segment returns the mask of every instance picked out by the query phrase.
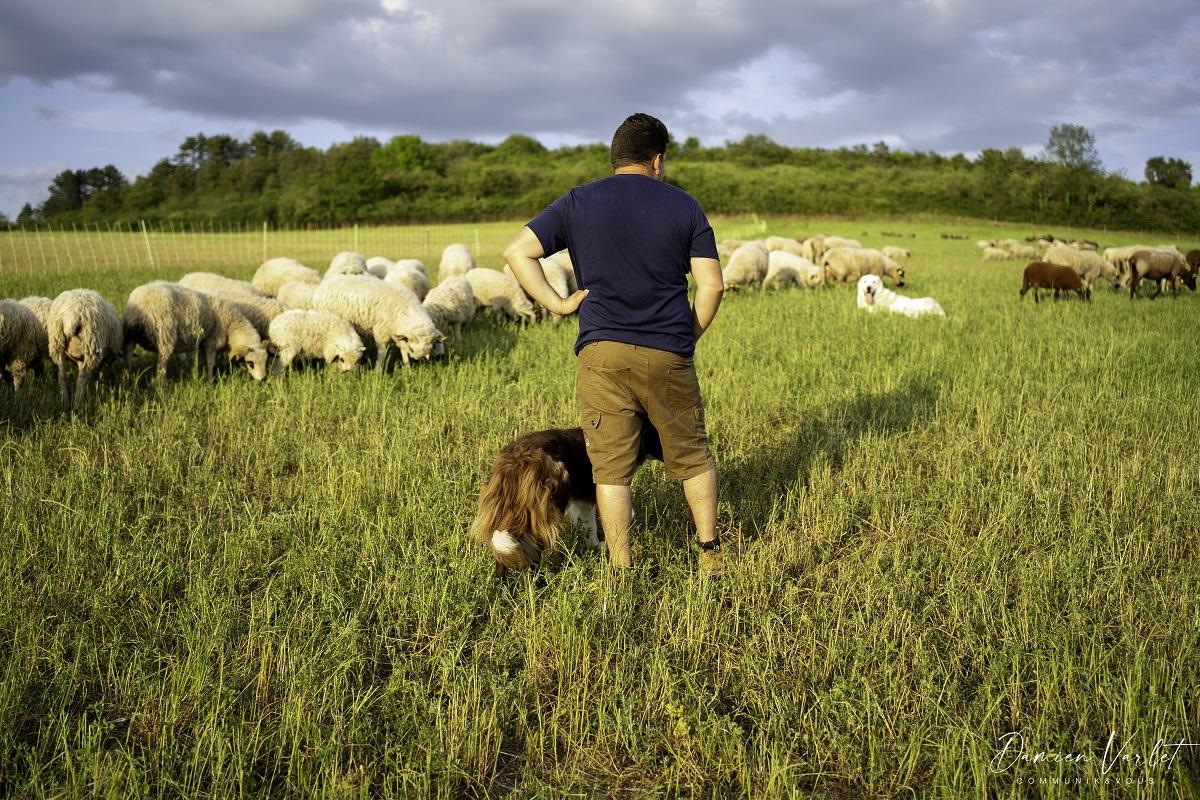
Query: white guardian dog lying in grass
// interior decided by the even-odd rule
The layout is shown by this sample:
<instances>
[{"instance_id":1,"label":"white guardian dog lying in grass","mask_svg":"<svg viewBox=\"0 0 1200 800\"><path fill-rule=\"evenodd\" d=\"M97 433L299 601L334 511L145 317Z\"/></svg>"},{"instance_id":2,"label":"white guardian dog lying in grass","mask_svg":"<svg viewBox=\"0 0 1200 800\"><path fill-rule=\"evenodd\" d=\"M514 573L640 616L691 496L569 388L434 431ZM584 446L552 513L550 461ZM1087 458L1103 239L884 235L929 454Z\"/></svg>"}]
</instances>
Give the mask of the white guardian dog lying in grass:
<instances>
[{"instance_id":1,"label":"white guardian dog lying in grass","mask_svg":"<svg viewBox=\"0 0 1200 800\"><path fill-rule=\"evenodd\" d=\"M865 275L860 278L857 285L857 307L870 312L884 311L903 314L913 318L925 315L946 316L938 302L931 297L911 298L900 295L884 286L879 275Z\"/></svg>"}]
</instances>

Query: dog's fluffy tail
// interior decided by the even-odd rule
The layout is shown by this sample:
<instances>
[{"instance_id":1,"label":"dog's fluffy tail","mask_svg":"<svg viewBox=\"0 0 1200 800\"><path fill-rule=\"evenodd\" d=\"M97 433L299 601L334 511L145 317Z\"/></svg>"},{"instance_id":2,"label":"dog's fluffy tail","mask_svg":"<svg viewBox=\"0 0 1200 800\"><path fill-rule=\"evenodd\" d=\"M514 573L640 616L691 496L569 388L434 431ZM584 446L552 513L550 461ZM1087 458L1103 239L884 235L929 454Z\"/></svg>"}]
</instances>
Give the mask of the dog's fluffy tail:
<instances>
[{"instance_id":1,"label":"dog's fluffy tail","mask_svg":"<svg viewBox=\"0 0 1200 800\"><path fill-rule=\"evenodd\" d=\"M566 518L556 502L556 493L570 481L564 465L552 458L542 449L523 446L510 446L500 453L479 499L479 510L471 528L471 535L489 547L496 561L505 568L529 567L539 562L544 551L552 548L566 525Z\"/></svg>"}]
</instances>

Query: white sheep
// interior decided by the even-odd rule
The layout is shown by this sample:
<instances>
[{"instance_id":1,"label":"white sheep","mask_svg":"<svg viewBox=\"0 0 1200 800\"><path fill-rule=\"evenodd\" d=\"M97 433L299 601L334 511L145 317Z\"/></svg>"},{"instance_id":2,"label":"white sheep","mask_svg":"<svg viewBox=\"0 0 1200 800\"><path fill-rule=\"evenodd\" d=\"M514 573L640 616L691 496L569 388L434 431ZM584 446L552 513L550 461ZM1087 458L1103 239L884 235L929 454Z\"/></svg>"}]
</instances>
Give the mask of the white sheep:
<instances>
[{"instance_id":1,"label":"white sheep","mask_svg":"<svg viewBox=\"0 0 1200 800\"><path fill-rule=\"evenodd\" d=\"M1009 260L1011 257L1008 251L995 247L987 247L982 249L982 259L985 261L998 261Z\"/></svg>"},{"instance_id":2,"label":"white sheep","mask_svg":"<svg viewBox=\"0 0 1200 800\"><path fill-rule=\"evenodd\" d=\"M896 246L889 245L881 248L880 252L884 255L894 260L906 259L911 257L911 252L907 249Z\"/></svg>"},{"instance_id":3,"label":"white sheep","mask_svg":"<svg viewBox=\"0 0 1200 800\"><path fill-rule=\"evenodd\" d=\"M162 384L167 382L167 364L175 353L198 352L203 356L208 380L213 382L217 353L227 350L232 364L242 363L254 378L261 381L266 377L268 353L260 335L251 322L231 303L221 298L167 282L158 281L135 288L130 294L123 311L126 364L131 361L135 344L157 354L157 377Z\"/></svg>"},{"instance_id":4,"label":"white sheep","mask_svg":"<svg viewBox=\"0 0 1200 800\"><path fill-rule=\"evenodd\" d=\"M373 256L365 260L366 269L367 273L377 278L382 279L386 276L389 270L394 266L395 262L392 260L382 256Z\"/></svg>"},{"instance_id":5,"label":"white sheep","mask_svg":"<svg viewBox=\"0 0 1200 800\"><path fill-rule=\"evenodd\" d=\"M410 289L422 301L431 289L429 278L425 273L406 261L401 262L394 262L385 274L384 281L388 283L393 283L403 285Z\"/></svg>"},{"instance_id":6,"label":"white sheep","mask_svg":"<svg viewBox=\"0 0 1200 800\"><path fill-rule=\"evenodd\" d=\"M312 296L318 284L313 284L297 281L289 281L280 286L276 298L287 310L295 309L306 310L311 308Z\"/></svg>"},{"instance_id":7,"label":"white sheep","mask_svg":"<svg viewBox=\"0 0 1200 800\"><path fill-rule=\"evenodd\" d=\"M992 248L997 247L997 242L994 240L976 240L975 245L982 250L988 248Z\"/></svg>"},{"instance_id":8,"label":"white sheep","mask_svg":"<svg viewBox=\"0 0 1200 800\"><path fill-rule=\"evenodd\" d=\"M29 296L17 301L21 304L33 312L42 325L44 330L48 317L50 308L52 304L52 299L41 296Z\"/></svg>"},{"instance_id":9,"label":"white sheep","mask_svg":"<svg viewBox=\"0 0 1200 800\"><path fill-rule=\"evenodd\" d=\"M790 285L813 288L824 283L824 273L819 267L806 259L783 250L777 250L770 253L767 274L763 283L764 288L783 288Z\"/></svg>"},{"instance_id":10,"label":"white sheep","mask_svg":"<svg viewBox=\"0 0 1200 800\"><path fill-rule=\"evenodd\" d=\"M824 269L826 279L832 282L843 282L856 281L862 276L870 274L890 277L899 287L904 285L904 270L897 262L877 250L851 247L836 247L827 250L822 258L821 265Z\"/></svg>"},{"instance_id":11,"label":"white sheep","mask_svg":"<svg viewBox=\"0 0 1200 800\"><path fill-rule=\"evenodd\" d=\"M568 296L578 290L578 284L573 263L567 250L562 250L545 257L541 260L551 262L559 267L562 271L566 279L567 285Z\"/></svg>"},{"instance_id":12,"label":"white sheep","mask_svg":"<svg viewBox=\"0 0 1200 800\"><path fill-rule=\"evenodd\" d=\"M1012 243L1005 244L1004 248L1010 255L1013 259L1034 260L1038 258L1038 251L1033 247L1020 243L1014 242L1011 240L1005 240Z\"/></svg>"},{"instance_id":13,"label":"white sheep","mask_svg":"<svg viewBox=\"0 0 1200 800\"><path fill-rule=\"evenodd\" d=\"M539 261L544 276L547 282L560 297L565 298L569 296L571 292L565 271L557 260L541 259ZM562 317L541 306L527 294L528 299L537 309L542 320L552 316L556 321L561 321ZM516 277L509 266L505 263L502 272L516 280Z\"/></svg>"},{"instance_id":14,"label":"white sheep","mask_svg":"<svg viewBox=\"0 0 1200 800\"><path fill-rule=\"evenodd\" d=\"M262 263L256 271L251 282L255 289L267 296L276 296L283 284L294 281L314 285L320 282L321 276L319 272L304 265L292 258L281 257L270 259Z\"/></svg>"},{"instance_id":15,"label":"white sheep","mask_svg":"<svg viewBox=\"0 0 1200 800\"><path fill-rule=\"evenodd\" d=\"M470 284L478 306L490 308L495 316L502 314L516 321L528 323L535 322L537 315L532 304L517 280L513 277L498 270L482 268L476 268L468 271L464 276Z\"/></svg>"},{"instance_id":16,"label":"white sheep","mask_svg":"<svg viewBox=\"0 0 1200 800\"><path fill-rule=\"evenodd\" d=\"M723 239L717 246L718 254L718 258L723 261L727 261L728 259L737 248L745 244L745 240L735 239Z\"/></svg>"},{"instance_id":17,"label":"white sheep","mask_svg":"<svg viewBox=\"0 0 1200 800\"><path fill-rule=\"evenodd\" d=\"M43 331L45 331L51 305L53 301L49 298L41 296L29 296L17 301L34 313L42 327ZM43 338L41 350L41 358L48 360L48 340Z\"/></svg>"},{"instance_id":18,"label":"white sheep","mask_svg":"<svg viewBox=\"0 0 1200 800\"><path fill-rule=\"evenodd\" d=\"M335 255L325 273L324 278L329 278L342 275L369 275L364 257L359 252L343 251Z\"/></svg>"},{"instance_id":19,"label":"white sheep","mask_svg":"<svg viewBox=\"0 0 1200 800\"><path fill-rule=\"evenodd\" d=\"M1182 252L1172 243L1158 246L1136 245L1106 248L1103 252L1103 258L1113 265L1122 275L1128 271L1133 255L1140 251L1177 253L1182 256Z\"/></svg>"},{"instance_id":20,"label":"white sheep","mask_svg":"<svg viewBox=\"0 0 1200 800\"><path fill-rule=\"evenodd\" d=\"M1042 259L1048 263L1071 267L1079 274L1085 287L1090 291L1093 282L1098 278L1103 277L1115 287L1120 285L1120 274L1116 267L1104 259L1099 253L1089 250L1080 250L1064 244L1055 244L1048 248Z\"/></svg>"},{"instance_id":21,"label":"white sheep","mask_svg":"<svg viewBox=\"0 0 1200 800\"><path fill-rule=\"evenodd\" d=\"M394 269L401 269L416 270L423 274L427 279L430 277L428 270L424 262L419 259L410 258L398 259L394 262Z\"/></svg>"},{"instance_id":22,"label":"white sheep","mask_svg":"<svg viewBox=\"0 0 1200 800\"><path fill-rule=\"evenodd\" d=\"M88 383L97 370L120 354L123 340L121 320L114 308L98 293L89 289L74 289L63 292L53 300L47 319L48 349L50 358L57 368L61 395L64 406L69 400L66 376L66 361L74 362L78 370L73 404L77 409L83 401Z\"/></svg>"},{"instance_id":23,"label":"white sheep","mask_svg":"<svg viewBox=\"0 0 1200 800\"><path fill-rule=\"evenodd\" d=\"M769 252L761 243L749 242L738 247L729 258L727 264L722 271L724 285L726 289L751 288L760 284L767 275L769 263Z\"/></svg>"},{"instance_id":24,"label":"white sheep","mask_svg":"<svg viewBox=\"0 0 1200 800\"><path fill-rule=\"evenodd\" d=\"M330 367L336 365L342 372L352 370L360 359L365 349L362 339L349 322L331 313L306 310L289 310L273 319L270 325L270 340L277 353L275 372L280 373L290 369L295 358L308 359L321 359Z\"/></svg>"},{"instance_id":25,"label":"white sheep","mask_svg":"<svg viewBox=\"0 0 1200 800\"><path fill-rule=\"evenodd\" d=\"M439 282L451 276L462 276L476 268L475 258L466 244L452 243L443 250L438 270L438 278Z\"/></svg>"},{"instance_id":26,"label":"white sheep","mask_svg":"<svg viewBox=\"0 0 1200 800\"><path fill-rule=\"evenodd\" d=\"M14 392L19 391L27 369L37 364L48 350L48 340L45 327L34 312L22 302L6 299L0 301L0 380L12 381Z\"/></svg>"},{"instance_id":27,"label":"white sheep","mask_svg":"<svg viewBox=\"0 0 1200 800\"><path fill-rule=\"evenodd\" d=\"M349 321L363 339L373 341L377 351L376 370L383 370L389 345L394 345L401 355L405 367L413 360L424 359L442 352L445 336L437 329L430 315L413 292L403 285L386 283L369 276L342 276L325 279L313 293L313 310L329 312Z\"/></svg>"},{"instance_id":28,"label":"white sheep","mask_svg":"<svg viewBox=\"0 0 1200 800\"><path fill-rule=\"evenodd\" d=\"M250 283L207 272L193 272L185 275L177 282L180 286L220 298L234 304L238 311L249 320L261 337L267 338L270 320L287 310L282 302L260 292Z\"/></svg>"},{"instance_id":29,"label":"white sheep","mask_svg":"<svg viewBox=\"0 0 1200 800\"><path fill-rule=\"evenodd\" d=\"M835 248L855 248L860 249L864 246L858 240L854 239L835 236L825 236L823 240L823 253Z\"/></svg>"},{"instance_id":30,"label":"white sheep","mask_svg":"<svg viewBox=\"0 0 1200 800\"><path fill-rule=\"evenodd\" d=\"M429 313L436 327L440 330L448 333L452 330L455 337L460 336L462 326L473 318L478 304L469 281L464 276L451 276L431 289L421 303Z\"/></svg>"}]
</instances>

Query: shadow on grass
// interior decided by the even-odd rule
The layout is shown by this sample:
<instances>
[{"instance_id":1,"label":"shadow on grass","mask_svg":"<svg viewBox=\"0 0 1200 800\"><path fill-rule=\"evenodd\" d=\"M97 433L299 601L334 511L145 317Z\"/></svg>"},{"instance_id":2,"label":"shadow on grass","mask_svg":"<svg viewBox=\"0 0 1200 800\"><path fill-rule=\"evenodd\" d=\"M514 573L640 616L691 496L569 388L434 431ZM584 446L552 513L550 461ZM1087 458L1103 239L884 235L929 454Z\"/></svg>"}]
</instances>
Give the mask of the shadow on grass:
<instances>
[{"instance_id":1,"label":"shadow on grass","mask_svg":"<svg viewBox=\"0 0 1200 800\"><path fill-rule=\"evenodd\" d=\"M807 485L814 462L825 461L835 473L841 471L847 452L865 435L889 435L919 426L931 418L941 389L937 375L913 377L898 387L882 393L864 394L811 411L798 405L779 408L767 417L777 434L757 451L717 463L721 506L730 510L719 515L719 530L728 531L732 523L742 546L750 544L768 524L774 502L795 487ZM652 530L685 531L689 542L693 534L690 513L674 480L653 482L639 504L645 510L639 523Z\"/></svg>"}]
</instances>

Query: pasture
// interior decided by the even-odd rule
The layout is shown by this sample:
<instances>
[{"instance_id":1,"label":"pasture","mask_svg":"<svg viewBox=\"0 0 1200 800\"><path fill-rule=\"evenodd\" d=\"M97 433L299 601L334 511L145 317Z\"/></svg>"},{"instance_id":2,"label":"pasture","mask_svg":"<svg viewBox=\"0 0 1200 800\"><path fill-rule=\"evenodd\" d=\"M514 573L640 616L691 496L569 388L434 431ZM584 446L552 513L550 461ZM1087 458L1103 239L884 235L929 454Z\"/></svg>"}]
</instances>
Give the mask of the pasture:
<instances>
[{"instance_id":1,"label":"pasture","mask_svg":"<svg viewBox=\"0 0 1200 800\"><path fill-rule=\"evenodd\" d=\"M1098 282L1092 303L1018 301L1023 261L983 263L973 240L1040 233L1040 228L981 223L714 218L718 238L826 232L912 249L904 295L937 297L949 318L912 320L857 312L852 286L729 294L696 355L721 487L720 531L742 549L721 581L700 578L683 493L657 463L645 466L634 483L633 571L614 575L598 555L569 545L544 569L496 580L486 551L464 537L494 453L519 432L576 424L574 321L525 328L476 320L444 361L381 373L308 370L257 384L240 370L206 385L195 369L159 391L144 353L134 374L101 383L79 417L62 412L51 372L29 378L19 398L0 386L0 793L25 797L811 796L1190 797L1200 795L1200 749L1155 747L1200 741L1200 294L1132 301ZM236 264L216 256L205 263L10 267L0 269L0 296L49 295L80 285L100 290L118 308L135 285L205 267L248 280L259 259ZM480 265L494 266L516 222L435 232L477 246ZM349 240L273 250L323 267ZM1105 246L1173 238L1076 230ZM435 252L383 252L360 241L363 253L437 260ZM1020 732L1027 761L1017 758L1009 733Z\"/></svg>"}]
</instances>

